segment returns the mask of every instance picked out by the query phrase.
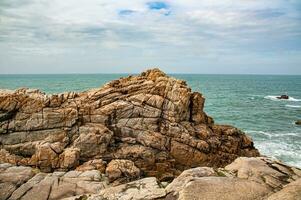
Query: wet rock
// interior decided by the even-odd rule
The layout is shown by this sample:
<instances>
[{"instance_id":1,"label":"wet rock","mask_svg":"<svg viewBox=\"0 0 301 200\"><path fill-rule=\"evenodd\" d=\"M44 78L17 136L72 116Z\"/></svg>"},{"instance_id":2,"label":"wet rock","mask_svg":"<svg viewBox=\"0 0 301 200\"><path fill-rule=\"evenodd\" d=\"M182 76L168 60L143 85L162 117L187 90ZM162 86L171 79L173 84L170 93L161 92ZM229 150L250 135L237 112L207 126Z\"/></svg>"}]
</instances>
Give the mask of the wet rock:
<instances>
[{"instance_id":1,"label":"wet rock","mask_svg":"<svg viewBox=\"0 0 301 200\"><path fill-rule=\"evenodd\" d=\"M289 99L289 96L287 95L283 95L275 97L278 99L285 99L285 100Z\"/></svg>"},{"instance_id":2,"label":"wet rock","mask_svg":"<svg viewBox=\"0 0 301 200\"><path fill-rule=\"evenodd\" d=\"M294 123L297 125L301 125L301 120L298 120Z\"/></svg>"}]
</instances>

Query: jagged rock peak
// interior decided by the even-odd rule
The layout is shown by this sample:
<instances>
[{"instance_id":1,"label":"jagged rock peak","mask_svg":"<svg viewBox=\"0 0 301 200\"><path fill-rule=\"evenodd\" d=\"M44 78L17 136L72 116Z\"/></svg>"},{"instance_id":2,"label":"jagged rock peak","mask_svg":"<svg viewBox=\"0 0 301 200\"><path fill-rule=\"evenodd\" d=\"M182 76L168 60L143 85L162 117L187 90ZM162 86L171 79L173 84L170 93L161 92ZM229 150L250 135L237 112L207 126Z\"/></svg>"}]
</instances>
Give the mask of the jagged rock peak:
<instances>
[{"instance_id":1,"label":"jagged rock peak","mask_svg":"<svg viewBox=\"0 0 301 200\"><path fill-rule=\"evenodd\" d=\"M159 77L166 77L166 74L163 72L158 68L152 68L154 69L150 69L145 72L143 72L142 71L141 76L145 76L152 80L154 80Z\"/></svg>"}]
</instances>

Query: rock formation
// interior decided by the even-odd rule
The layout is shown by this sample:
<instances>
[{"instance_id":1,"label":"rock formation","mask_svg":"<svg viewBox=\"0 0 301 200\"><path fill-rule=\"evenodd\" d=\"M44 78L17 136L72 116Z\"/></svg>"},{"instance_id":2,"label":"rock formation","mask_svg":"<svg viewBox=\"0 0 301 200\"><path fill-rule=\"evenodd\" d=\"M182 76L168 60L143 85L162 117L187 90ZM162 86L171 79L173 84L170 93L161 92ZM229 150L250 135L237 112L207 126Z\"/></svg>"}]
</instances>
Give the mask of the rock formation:
<instances>
[{"instance_id":1,"label":"rock formation","mask_svg":"<svg viewBox=\"0 0 301 200\"><path fill-rule=\"evenodd\" d=\"M205 98L199 92L192 92L185 82L169 77L157 69L153 69L136 76L131 76L110 82L101 88L79 93L70 92L61 94L47 95L38 90L22 89L14 91L0 91L0 162L33 167L37 168L44 172L51 172L55 170L66 171L77 169L81 171L90 170L99 170L108 175L110 182L115 181L117 184L134 180L140 177L147 177L154 176L163 181L171 180L185 169L202 166L223 167L240 156L259 156L258 151L254 148L252 140L241 131L234 127L226 125L216 125L211 117L203 111Z\"/></svg>"},{"instance_id":2,"label":"rock formation","mask_svg":"<svg viewBox=\"0 0 301 200\"><path fill-rule=\"evenodd\" d=\"M69 200L140 200L162 199L171 200L177 199L186 200L261 200L299 200L301 197L301 170L293 167L288 166L276 160L272 160L264 157L249 158L245 157L239 157L232 163L224 168L199 167L190 169L183 172L176 178L171 183L161 182L154 177L149 177L116 186L111 186L106 176L97 170L90 170L83 172L75 171L63 172L43 173L28 167L16 167L9 164L0 164L0 199L17 200L19 199L24 200L28 199L33 200L56 200L60 199Z\"/></svg>"},{"instance_id":3,"label":"rock formation","mask_svg":"<svg viewBox=\"0 0 301 200\"><path fill-rule=\"evenodd\" d=\"M205 200L274 200L278 199L301 200L301 170L284 164L279 161L259 156L259 152L254 148L252 140L241 131L234 127L226 125L218 125L203 111L205 99L201 94L190 90L185 82L169 77L156 68L145 72L138 76L123 78L111 82L99 89L94 89L80 93L71 92L57 95L47 95L37 90L21 89L14 91L0 91L0 164L0 200L114 200L175 199L188 200L192 199Z\"/></svg>"}]
</instances>

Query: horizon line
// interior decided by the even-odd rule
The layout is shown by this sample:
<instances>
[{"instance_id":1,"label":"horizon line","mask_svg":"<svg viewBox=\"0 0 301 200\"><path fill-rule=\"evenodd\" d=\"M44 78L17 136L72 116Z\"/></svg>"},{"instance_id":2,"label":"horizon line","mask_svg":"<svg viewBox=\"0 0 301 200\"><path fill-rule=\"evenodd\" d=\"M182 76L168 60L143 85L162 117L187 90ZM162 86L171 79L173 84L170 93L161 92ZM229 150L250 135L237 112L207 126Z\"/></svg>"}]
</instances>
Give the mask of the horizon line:
<instances>
[{"instance_id":1,"label":"horizon line","mask_svg":"<svg viewBox=\"0 0 301 200\"><path fill-rule=\"evenodd\" d=\"M0 73L0 76L5 75L138 75L142 73L143 72L135 73L128 73L124 72L116 73L118 72L108 73L80 73L74 72L76 73ZM177 73L179 72L173 73L169 73L163 72L166 73L168 75L265 75L284 76L300 76L301 74L295 74L277 73Z\"/></svg>"}]
</instances>

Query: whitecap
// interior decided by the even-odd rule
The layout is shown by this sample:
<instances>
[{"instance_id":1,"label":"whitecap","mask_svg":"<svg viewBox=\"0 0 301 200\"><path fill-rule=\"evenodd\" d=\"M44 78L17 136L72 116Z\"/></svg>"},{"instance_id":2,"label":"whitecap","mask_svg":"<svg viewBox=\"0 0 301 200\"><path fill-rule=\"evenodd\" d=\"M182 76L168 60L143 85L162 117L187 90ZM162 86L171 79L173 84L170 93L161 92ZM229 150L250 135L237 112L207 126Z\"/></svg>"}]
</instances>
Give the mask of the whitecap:
<instances>
[{"instance_id":1,"label":"whitecap","mask_svg":"<svg viewBox=\"0 0 301 200\"><path fill-rule=\"evenodd\" d=\"M291 101L300 102L301 100L301 99L296 99L292 97L288 97L290 98L287 100Z\"/></svg>"},{"instance_id":2,"label":"whitecap","mask_svg":"<svg viewBox=\"0 0 301 200\"><path fill-rule=\"evenodd\" d=\"M300 133L286 132L272 132L274 133L263 131L256 131L250 130L248 131L244 131L247 133L253 135L251 134L255 135L259 135L267 137L270 139L275 139L285 137L300 137L301 135Z\"/></svg>"},{"instance_id":3,"label":"whitecap","mask_svg":"<svg viewBox=\"0 0 301 200\"><path fill-rule=\"evenodd\" d=\"M276 97L278 96L274 96L268 95L270 96L266 96L263 98L275 101L279 101L281 100Z\"/></svg>"},{"instance_id":4,"label":"whitecap","mask_svg":"<svg viewBox=\"0 0 301 200\"><path fill-rule=\"evenodd\" d=\"M273 135L270 133L262 131L255 131L249 130L251 131L246 131L246 133L253 134L261 135L265 136L269 138L272 138Z\"/></svg>"},{"instance_id":5,"label":"whitecap","mask_svg":"<svg viewBox=\"0 0 301 200\"><path fill-rule=\"evenodd\" d=\"M301 105L285 105L286 107L295 108L301 108Z\"/></svg>"},{"instance_id":6,"label":"whitecap","mask_svg":"<svg viewBox=\"0 0 301 200\"><path fill-rule=\"evenodd\" d=\"M289 99L280 99L276 98L280 96L278 96L277 96L270 95L266 96L263 98L275 101L290 101L297 102L301 101L301 99L297 99L292 97L289 97Z\"/></svg>"}]
</instances>

